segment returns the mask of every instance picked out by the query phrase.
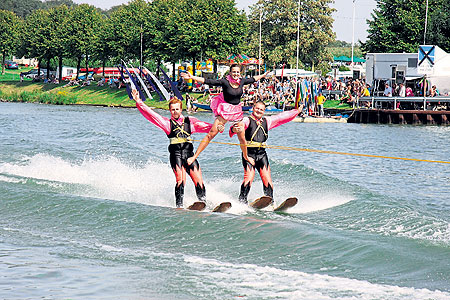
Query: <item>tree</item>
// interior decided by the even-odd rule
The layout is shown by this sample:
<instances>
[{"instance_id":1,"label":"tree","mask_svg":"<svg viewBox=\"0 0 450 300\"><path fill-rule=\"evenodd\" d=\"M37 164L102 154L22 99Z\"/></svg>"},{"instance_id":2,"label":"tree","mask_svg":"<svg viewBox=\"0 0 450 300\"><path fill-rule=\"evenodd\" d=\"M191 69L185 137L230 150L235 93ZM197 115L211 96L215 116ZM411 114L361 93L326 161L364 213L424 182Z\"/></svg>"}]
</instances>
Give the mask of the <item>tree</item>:
<instances>
[{"instance_id":1,"label":"tree","mask_svg":"<svg viewBox=\"0 0 450 300\"><path fill-rule=\"evenodd\" d=\"M427 28L426 44L436 45L450 53L450 14L449 16L450 8L450 1L444 0L437 0L432 2L429 11L429 20Z\"/></svg>"},{"instance_id":2,"label":"tree","mask_svg":"<svg viewBox=\"0 0 450 300\"><path fill-rule=\"evenodd\" d=\"M68 31L70 19L70 10L66 5L44 10L40 9L36 10L26 18L26 24L24 32L22 34L20 54L38 58L40 69L41 65L41 61L46 61L47 67L47 78L49 78L50 70L50 61L57 56L59 60L60 76L61 80L62 63L63 57L69 53L69 33Z\"/></svg>"},{"instance_id":3,"label":"tree","mask_svg":"<svg viewBox=\"0 0 450 300\"><path fill-rule=\"evenodd\" d=\"M96 59L100 60L102 63L102 67L103 71L102 76L105 77L105 70L106 62L111 59L113 53L111 47L111 38L112 40L111 30L112 26L110 22L110 19L105 16L104 15L100 21L96 23L95 27L99 34L99 38L95 47L94 55Z\"/></svg>"},{"instance_id":4,"label":"tree","mask_svg":"<svg viewBox=\"0 0 450 300\"><path fill-rule=\"evenodd\" d=\"M425 19L426 9L426 1L422 0L412 0L408 1L396 0L385 0L377 2L377 7L372 14L373 20L368 20L369 28L368 40L362 44L362 49L365 53L372 52L417 52L419 45L423 44L424 40ZM446 0L434 0L429 2L428 26L426 40L426 44L432 44L437 45L447 51L450 51L450 20L449 15L450 3Z\"/></svg>"},{"instance_id":5,"label":"tree","mask_svg":"<svg viewBox=\"0 0 450 300\"><path fill-rule=\"evenodd\" d=\"M43 2L39 0L2 0L0 3L0 9L9 10L15 12L18 17L24 18L31 14L34 10L39 9L47 9L55 7L62 5L65 5L69 7L77 5L71 0L47 0Z\"/></svg>"},{"instance_id":6,"label":"tree","mask_svg":"<svg viewBox=\"0 0 450 300\"><path fill-rule=\"evenodd\" d=\"M54 7L48 10L49 12L49 52L51 56L58 56L59 77L59 81L63 80L62 79L62 70L63 58L67 55L69 55L70 49L69 45L70 39L69 31L70 21L70 12L69 8L65 5L59 5L61 6Z\"/></svg>"},{"instance_id":7,"label":"tree","mask_svg":"<svg viewBox=\"0 0 450 300\"><path fill-rule=\"evenodd\" d=\"M156 71L159 77L159 68L161 60L172 61L186 57L184 41L181 40L184 34L180 28L180 24L189 19L189 18L183 10L186 4L186 1L167 0L154 0L151 4L150 8L151 12L149 16L149 26L148 30L145 30L146 52L147 55L153 57L156 62ZM180 16L183 16L183 21L180 22Z\"/></svg>"},{"instance_id":8,"label":"tree","mask_svg":"<svg viewBox=\"0 0 450 300\"><path fill-rule=\"evenodd\" d=\"M26 18L24 31L21 36L21 49L20 53L23 55L26 55L30 57L34 57L38 59L38 67L40 71L41 63L42 59L50 57L49 48L49 44L50 36L48 28L50 21L49 16L49 12L46 10L38 9L35 10Z\"/></svg>"},{"instance_id":9,"label":"tree","mask_svg":"<svg viewBox=\"0 0 450 300\"><path fill-rule=\"evenodd\" d=\"M44 9L48 9L62 6L63 5L69 7L77 6L78 5L71 0L44 0L46 1L42 2L41 8Z\"/></svg>"},{"instance_id":10,"label":"tree","mask_svg":"<svg viewBox=\"0 0 450 300\"><path fill-rule=\"evenodd\" d=\"M2 74L6 73L5 72L5 61L6 55L14 51L19 43L19 34L22 23L20 19L13 12L4 10L0 10L0 52L2 55Z\"/></svg>"},{"instance_id":11,"label":"tree","mask_svg":"<svg viewBox=\"0 0 450 300\"><path fill-rule=\"evenodd\" d=\"M42 2L38 0L4 0L0 1L0 9L8 10L13 12L18 16L24 18L30 14L35 10L41 8Z\"/></svg>"},{"instance_id":12,"label":"tree","mask_svg":"<svg viewBox=\"0 0 450 300\"><path fill-rule=\"evenodd\" d=\"M88 72L89 60L89 56L94 53L96 45L98 44L99 34L94 25L101 20L102 16L98 9L93 6L86 4L81 4L73 9L70 20L69 35L69 46L73 57L78 59L77 68L77 78L79 73L82 58L84 57L85 59L86 72Z\"/></svg>"},{"instance_id":13,"label":"tree","mask_svg":"<svg viewBox=\"0 0 450 300\"><path fill-rule=\"evenodd\" d=\"M180 25L180 37L179 41L182 54L186 57L198 57L211 58L215 61L219 59L223 59L233 53L239 53L243 49L248 26L247 18L244 12L237 9L233 0L192 0L182 2L182 10L187 12L187 16Z\"/></svg>"},{"instance_id":14,"label":"tree","mask_svg":"<svg viewBox=\"0 0 450 300\"><path fill-rule=\"evenodd\" d=\"M259 0L255 5L250 8L250 29L248 37L249 55L258 56L259 52L259 37L260 13L262 17L261 28L262 41L261 42L262 56L268 65L286 63L291 67L296 65L297 39L298 1L294 0L275 0L271 1ZM331 58L325 49L329 42L335 39L332 30L332 24L333 20L331 15L334 10L328 6L333 0L302 0L300 4L300 14L299 37L300 49L299 54L300 66L308 64L313 67L319 64L327 63Z\"/></svg>"},{"instance_id":15,"label":"tree","mask_svg":"<svg viewBox=\"0 0 450 300\"><path fill-rule=\"evenodd\" d=\"M132 59L136 59L140 57L141 43L141 32L145 35L150 32L149 21L147 20L151 18L150 8L150 4L143 0L135 0L126 5L122 5L112 12L108 24L109 32L107 42L113 56L118 60L122 59L127 60ZM144 50L148 48L148 44L144 45ZM161 30L164 28L159 28L155 30Z\"/></svg>"}]
</instances>

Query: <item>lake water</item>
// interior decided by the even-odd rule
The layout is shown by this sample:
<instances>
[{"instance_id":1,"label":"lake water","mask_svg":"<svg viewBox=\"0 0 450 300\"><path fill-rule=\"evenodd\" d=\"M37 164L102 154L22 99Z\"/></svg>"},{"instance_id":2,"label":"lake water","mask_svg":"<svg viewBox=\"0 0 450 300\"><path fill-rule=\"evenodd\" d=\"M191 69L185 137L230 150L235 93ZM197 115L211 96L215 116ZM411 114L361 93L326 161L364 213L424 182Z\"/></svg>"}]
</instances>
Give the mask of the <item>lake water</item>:
<instances>
[{"instance_id":1,"label":"lake water","mask_svg":"<svg viewBox=\"0 0 450 300\"><path fill-rule=\"evenodd\" d=\"M167 137L136 110L78 106L57 106L17 103L0 103L0 299L324 299L450 299L450 164L444 164L268 149L276 202L291 196L299 197L299 204L287 213L256 211L238 203L237 199L243 174L238 146L211 144L200 157L209 206L205 213L174 209L174 176L168 163ZM443 161L450 161L450 127L346 124L307 124L291 122L271 131L268 144L293 147ZM210 213L211 206L222 201L231 201L233 206L228 214ZM257 174L249 199L262 195L262 184ZM192 183L188 178L185 201L187 205L196 199ZM198 112L196 118L212 122L212 115ZM222 133L215 141L238 142Z\"/></svg>"}]
</instances>

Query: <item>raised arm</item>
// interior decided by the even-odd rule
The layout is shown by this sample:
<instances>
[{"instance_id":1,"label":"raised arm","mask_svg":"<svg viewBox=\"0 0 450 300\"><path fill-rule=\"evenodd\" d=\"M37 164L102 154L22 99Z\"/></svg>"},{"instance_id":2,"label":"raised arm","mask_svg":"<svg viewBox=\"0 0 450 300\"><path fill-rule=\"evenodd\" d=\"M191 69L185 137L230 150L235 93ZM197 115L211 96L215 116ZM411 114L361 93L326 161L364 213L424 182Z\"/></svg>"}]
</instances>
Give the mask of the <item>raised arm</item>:
<instances>
[{"instance_id":1,"label":"raised arm","mask_svg":"<svg viewBox=\"0 0 450 300\"><path fill-rule=\"evenodd\" d=\"M298 114L300 114L303 108L303 104L302 106L301 104L299 108L288 111L283 112L273 116L268 116L266 117L268 125L268 130L270 130L274 128L289 122L295 118Z\"/></svg>"},{"instance_id":2,"label":"raised arm","mask_svg":"<svg viewBox=\"0 0 450 300\"><path fill-rule=\"evenodd\" d=\"M152 123L156 126L161 129L168 135L170 132L171 128L169 119L160 115L151 109L151 108L144 104L144 102L140 99L139 94L134 88L132 91L133 100L135 100L136 104L136 106L143 116Z\"/></svg>"}]
</instances>

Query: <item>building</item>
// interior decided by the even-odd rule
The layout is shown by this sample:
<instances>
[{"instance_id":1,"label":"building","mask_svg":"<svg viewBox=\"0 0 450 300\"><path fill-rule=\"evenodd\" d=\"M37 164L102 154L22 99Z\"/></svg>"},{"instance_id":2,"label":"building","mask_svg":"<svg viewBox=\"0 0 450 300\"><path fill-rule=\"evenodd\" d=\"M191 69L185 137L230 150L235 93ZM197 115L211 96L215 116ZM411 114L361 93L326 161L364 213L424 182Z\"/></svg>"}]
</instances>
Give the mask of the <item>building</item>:
<instances>
[{"instance_id":1,"label":"building","mask_svg":"<svg viewBox=\"0 0 450 300\"><path fill-rule=\"evenodd\" d=\"M372 86L374 91L385 89L383 84L387 81L390 85L403 83L407 85L416 85L417 81L422 81L425 76L428 83L428 89L435 84L441 94L448 94L450 91L450 55L437 46L420 46L418 53L368 53L366 56L366 82Z\"/></svg>"}]
</instances>

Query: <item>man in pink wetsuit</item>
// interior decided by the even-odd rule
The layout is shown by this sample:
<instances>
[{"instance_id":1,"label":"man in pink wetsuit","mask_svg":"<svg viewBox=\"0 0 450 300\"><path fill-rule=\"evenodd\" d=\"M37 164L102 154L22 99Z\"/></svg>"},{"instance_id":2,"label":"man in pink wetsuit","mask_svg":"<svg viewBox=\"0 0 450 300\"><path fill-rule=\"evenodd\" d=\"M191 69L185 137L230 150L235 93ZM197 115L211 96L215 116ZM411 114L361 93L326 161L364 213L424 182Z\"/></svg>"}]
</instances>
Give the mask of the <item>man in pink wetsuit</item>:
<instances>
[{"instance_id":1,"label":"man in pink wetsuit","mask_svg":"<svg viewBox=\"0 0 450 300\"><path fill-rule=\"evenodd\" d=\"M230 128L230 137L234 135L237 131L245 130L245 136L248 152L248 156L254 158L255 165L250 164L248 160L242 159L244 170L244 178L240 191L239 200L244 203L247 203L247 199L255 174L255 168L258 170L263 184L264 195L273 198L273 186L268 157L265 149L269 131L274 128L293 120L302 111L303 105L296 109L283 112L273 116L263 117L265 110L265 105L263 101L259 100L254 105L252 115L243 119L243 127L234 126Z\"/></svg>"},{"instance_id":2,"label":"man in pink wetsuit","mask_svg":"<svg viewBox=\"0 0 450 300\"><path fill-rule=\"evenodd\" d=\"M152 123L166 133L170 141L168 149L170 154L169 156L170 164L176 177L175 196L177 207L182 207L184 195L184 188L186 181L186 173L190 176L195 186L196 193L199 200L205 202L206 194L205 188L202 177L200 166L196 159L191 165L187 165L187 158L192 157L194 148L192 142L191 134L198 132L205 133L210 131L212 124L201 121L193 117L184 117L182 114L182 102L176 98L172 98L169 104L169 109L172 117L169 119L158 114L146 105L141 100L137 91L133 90L132 94L133 98L136 102L136 106L143 116Z\"/></svg>"}]
</instances>

